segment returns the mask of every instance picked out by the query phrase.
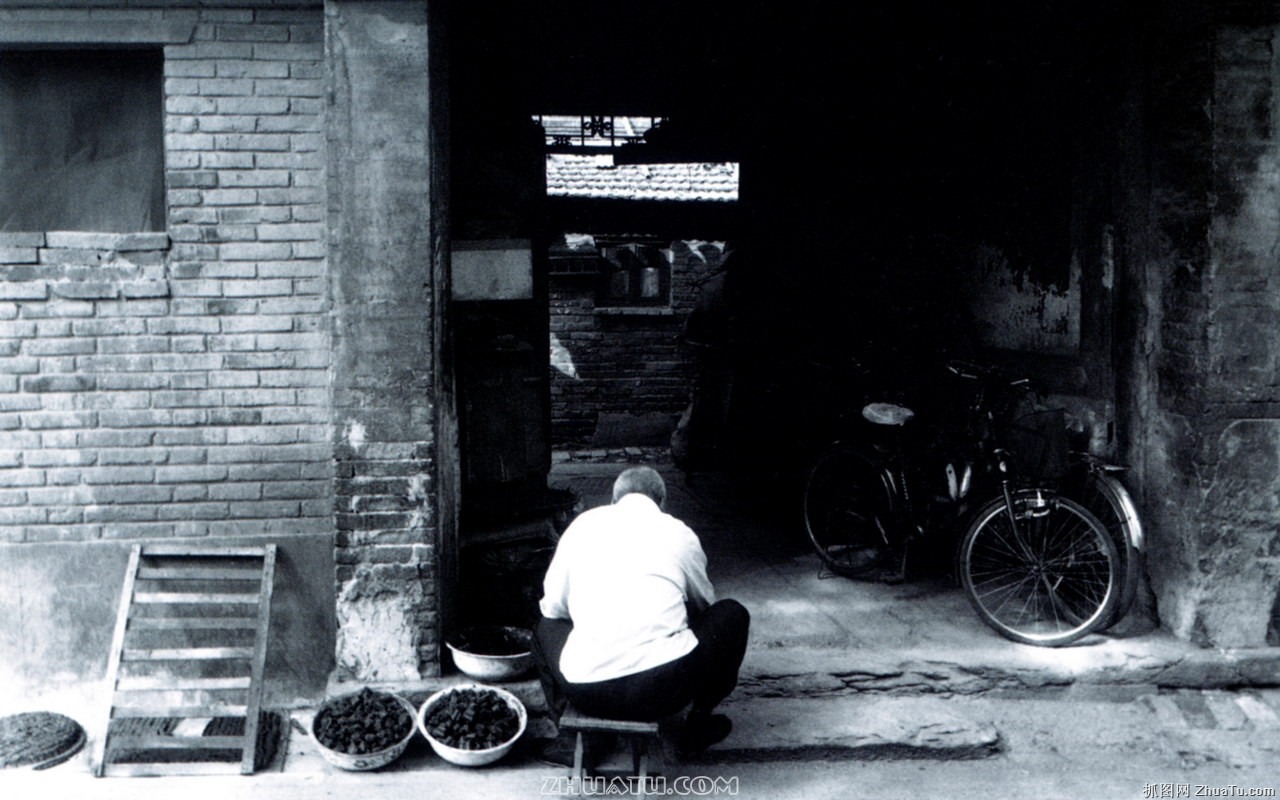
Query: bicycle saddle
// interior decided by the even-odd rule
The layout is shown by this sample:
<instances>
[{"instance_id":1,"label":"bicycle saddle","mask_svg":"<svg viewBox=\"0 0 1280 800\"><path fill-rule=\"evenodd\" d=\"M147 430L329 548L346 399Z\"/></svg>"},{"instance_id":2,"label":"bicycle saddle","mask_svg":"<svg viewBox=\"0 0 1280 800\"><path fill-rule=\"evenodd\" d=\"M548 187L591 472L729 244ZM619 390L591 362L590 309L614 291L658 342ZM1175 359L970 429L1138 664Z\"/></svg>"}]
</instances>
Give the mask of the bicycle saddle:
<instances>
[{"instance_id":1,"label":"bicycle saddle","mask_svg":"<svg viewBox=\"0 0 1280 800\"><path fill-rule=\"evenodd\" d=\"M861 413L864 419L878 425L901 426L914 417L915 413L907 407L891 403L878 402L865 405Z\"/></svg>"}]
</instances>

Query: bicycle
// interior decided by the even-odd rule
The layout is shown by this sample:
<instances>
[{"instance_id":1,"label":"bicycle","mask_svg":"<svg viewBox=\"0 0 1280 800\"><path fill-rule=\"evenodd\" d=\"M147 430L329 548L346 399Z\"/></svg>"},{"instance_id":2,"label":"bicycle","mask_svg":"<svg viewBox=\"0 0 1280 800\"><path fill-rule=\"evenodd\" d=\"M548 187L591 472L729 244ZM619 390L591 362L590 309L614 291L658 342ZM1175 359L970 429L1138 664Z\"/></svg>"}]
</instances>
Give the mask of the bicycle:
<instances>
[{"instance_id":1,"label":"bicycle","mask_svg":"<svg viewBox=\"0 0 1280 800\"><path fill-rule=\"evenodd\" d=\"M963 425L939 426L922 432L910 406L875 401L862 407L863 433L855 442L836 443L815 463L806 480L803 501L805 528L823 564L835 574L895 582L905 579L910 545L932 538L938 530L963 530L953 563L963 589L982 621L1005 637L1028 644L1058 647L1113 624L1123 615L1137 582L1137 563L1129 547L1141 530L1131 501L1101 462L1082 460L1077 489L1093 491L1089 500L1112 524L1105 523L1079 500L1063 493L1064 482L1048 479L1065 459L1065 440L1061 412L1043 412L1022 418L1023 445L1015 449L1011 414L1031 388L1028 380L1005 380L993 371L962 362L951 362L949 371L976 387ZM1039 426L1026 426L1028 419L1039 420Z\"/></svg>"}]
</instances>

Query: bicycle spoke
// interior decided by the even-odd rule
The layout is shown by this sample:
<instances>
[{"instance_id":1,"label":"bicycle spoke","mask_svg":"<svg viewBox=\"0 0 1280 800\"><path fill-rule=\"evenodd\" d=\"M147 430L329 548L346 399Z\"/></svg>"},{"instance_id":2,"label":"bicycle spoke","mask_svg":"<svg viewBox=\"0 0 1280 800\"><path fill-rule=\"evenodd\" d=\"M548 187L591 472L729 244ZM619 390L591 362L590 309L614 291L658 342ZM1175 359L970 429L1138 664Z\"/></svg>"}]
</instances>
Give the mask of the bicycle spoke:
<instances>
[{"instance_id":1,"label":"bicycle spoke","mask_svg":"<svg viewBox=\"0 0 1280 800\"><path fill-rule=\"evenodd\" d=\"M1063 621L1058 611L1063 608L1062 602L1058 597L1054 583L1051 582L1048 575L1042 574L1041 579L1046 591L1048 601L1047 605L1053 612L1053 627L1060 630L1063 626Z\"/></svg>"},{"instance_id":2,"label":"bicycle spoke","mask_svg":"<svg viewBox=\"0 0 1280 800\"><path fill-rule=\"evenodd\" d=\"M1032 604L1035 598L1035 592L1024 592L1010 591L1005 599L999 605L992 609L992 613L997 616L1001 616L1001 613L1010 602L1015 600L1019 597L1023 597L1022 608L1015 614L1014 619L1027 619L1027 606ZM1034 580L1029 577L1022 577L1010 586L1016 589L1030 585Z\"/></svg>"},{"instance_id":3,"label":"bicycle spoke","mask_svg":"<svg viewBox=\"0 0 1280 800\"><path fill-rule=\"evenodd\" d=\"M1102 613L1113 605L1114 554L1106 549L1110 541L1104 528L1085 510L1063 498L1049 497L1047 506L1024 506L1024 513L1010 516L1002 504L992 504L977 520L966 537L962 577L968 596L985 620L1003 634L1024 642L1058 644L1077 638L1097 624Z\"/></svg>"},{"instance_id":4,"label":"bicycle spoke","mask_svg":"<svg viewBox=\"0 0 1280 800\"><path fill-rule=\"evenodd\" d=\"M991 532L995 537L997 542L1004 547L1006 551L1025 562L1033 558L1026 544L1019 535L1017 529L1005 518L1000 521L999 527L993 519L992 522L993 528ZM1002 528L1007 528L1007 531L996 530L997 527Z\"/></svg>"}]
</instances>

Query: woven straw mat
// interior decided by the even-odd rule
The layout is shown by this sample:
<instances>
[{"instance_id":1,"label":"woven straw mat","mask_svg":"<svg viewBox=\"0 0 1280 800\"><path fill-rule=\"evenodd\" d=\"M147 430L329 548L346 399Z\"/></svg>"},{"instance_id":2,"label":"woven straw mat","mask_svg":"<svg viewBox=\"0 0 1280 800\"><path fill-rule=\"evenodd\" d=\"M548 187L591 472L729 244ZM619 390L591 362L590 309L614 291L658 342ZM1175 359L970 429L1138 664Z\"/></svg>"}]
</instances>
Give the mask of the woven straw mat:
<instances>
[{"instance_id":1,"label":"woven straw mat","mask_svg":"<svg viewBox=\"0 0 1280 800\"><path fill-rule=\"evenodd\" d=\"M54 765L72 756L83 746L86 737L84 729L73 719L57 713L38 711L0 717L0 768L31 766L38 769Z\"/></svg>"}]
</instances>

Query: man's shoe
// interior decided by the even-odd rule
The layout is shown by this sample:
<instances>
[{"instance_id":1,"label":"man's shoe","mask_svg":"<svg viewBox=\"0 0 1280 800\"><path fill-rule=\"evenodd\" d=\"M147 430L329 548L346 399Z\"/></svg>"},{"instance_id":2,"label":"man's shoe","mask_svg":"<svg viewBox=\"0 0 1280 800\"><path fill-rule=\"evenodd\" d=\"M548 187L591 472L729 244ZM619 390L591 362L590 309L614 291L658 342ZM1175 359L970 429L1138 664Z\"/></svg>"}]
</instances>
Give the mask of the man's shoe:
<instances>
[{"instance_id":1,"label":"man's shoe","mask_svg":"<svg viewBox=\"0 0 1280 800\"><path fill-rule=\"evenodd\" d=\"M677 754L682 758L696 755L726 738L732 730L732 722L727 716L719 714L709 715L690 716L677 742Z\"/></svg>"}]
</instances>

